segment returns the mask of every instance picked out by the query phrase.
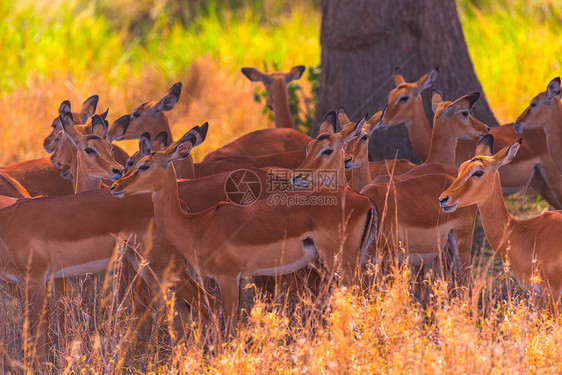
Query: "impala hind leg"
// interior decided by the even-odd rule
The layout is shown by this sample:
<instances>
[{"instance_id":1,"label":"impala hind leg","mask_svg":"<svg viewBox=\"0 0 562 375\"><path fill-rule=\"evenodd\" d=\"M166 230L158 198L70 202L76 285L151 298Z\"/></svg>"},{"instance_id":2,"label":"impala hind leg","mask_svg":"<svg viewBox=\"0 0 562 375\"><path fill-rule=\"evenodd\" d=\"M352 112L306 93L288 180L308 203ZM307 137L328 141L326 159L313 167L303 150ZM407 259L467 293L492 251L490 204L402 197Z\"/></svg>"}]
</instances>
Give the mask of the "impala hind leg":
<instances>
[{"instance_id":1,"label":"impala hind leg","mask_svg":"<svg viewBox=\"0 0 562 375\"><path fill-rule=\"evenodd\" d=\"M48 351L48 337L47 333L48 321L48 306L46 296L46 288L44 274L36 278L30 278L26 283L26 295L27 311L28 343L25 344L24 355L27 358L36 358L41 368L47 359Z\"/></svg>"},{"instance_id":2,"label":"impala hind leg","mask_svg":"<svg viewBox=\"0 0 562 375\"><path fill-rule=\"evenodd\" d=\"M227 336L234 334L237 324L237 317L239 298L239 284L240 274L236 275L221 275L215 278L216 281L219 287L222 303Z\"/></svg>"},{"instance_id":3,"label":"impala hind leg","mask_svg":"<svg viewBox=\"0 0 562 375\"><path fill-rule=\"evenodd\" d=\"M150 308L154 297L150 287L144 279L138 278L131 287L132 298L132 313L136 321L137 321L138 335L141 339L147 343L150 341L154 319Z\"/></svg>"},{"instance_id":4,"label":"impala hind leg","mask_svg":"<svg viewBox=\"0 0 562 375\"><path fill-rule=\"evenodd\" d=\"M58 337L59 349L62 353L65 350L67 341L66 320L65 298L67 295L67 280L64 278L58 278L53 280L54 290L55 308L57 320L58 330Z\"/></svg>"}]
</instances>

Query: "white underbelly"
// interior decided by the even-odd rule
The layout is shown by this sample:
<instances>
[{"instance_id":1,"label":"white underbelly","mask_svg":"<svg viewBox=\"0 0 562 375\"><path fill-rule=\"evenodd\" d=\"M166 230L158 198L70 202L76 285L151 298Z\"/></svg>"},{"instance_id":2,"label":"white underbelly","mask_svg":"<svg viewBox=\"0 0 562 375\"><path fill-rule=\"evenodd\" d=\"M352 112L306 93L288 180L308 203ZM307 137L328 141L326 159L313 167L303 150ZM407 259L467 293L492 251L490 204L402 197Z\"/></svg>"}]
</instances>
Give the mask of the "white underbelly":
<instances>
[{"instance_id":1,"label":"white underbelly","mask_svg":"<svg viewBox=\"0 0 562 375\"><path fill-rule=\"evenodd\" d=\"M0 280L4 281L5 282L16 282L16 283L20 281L18 277L16 275L12 274L7 274L1 275L0 273Z\"/></svg>"},{"instance_id":2,"label":"white underbelly","mask_svg":"<svg viewBox=\"0 0 562 375\"><path fill-rule=\"evenodd\" d=\"M49 273L48 277L52 277L57 278L79 276L100 272L106 270L112 258L107 258L70 266L68 266L58 270L53 270Z\"/></svg>"},{"instance_id":3,"label":"white underbelly","mask_svg":"<svg viewBox=\"0 0 562 375\"><path fill-rule=\"evenodd\" d=\"M294 262L281 266L262 269L256 270L250 273L244 274L241 276L274 276L288 274L295 272L305 267L316 259L317 251L315 246L312 242L303 243L303 256L298 260Z\"/></svg>"}]
</instances>

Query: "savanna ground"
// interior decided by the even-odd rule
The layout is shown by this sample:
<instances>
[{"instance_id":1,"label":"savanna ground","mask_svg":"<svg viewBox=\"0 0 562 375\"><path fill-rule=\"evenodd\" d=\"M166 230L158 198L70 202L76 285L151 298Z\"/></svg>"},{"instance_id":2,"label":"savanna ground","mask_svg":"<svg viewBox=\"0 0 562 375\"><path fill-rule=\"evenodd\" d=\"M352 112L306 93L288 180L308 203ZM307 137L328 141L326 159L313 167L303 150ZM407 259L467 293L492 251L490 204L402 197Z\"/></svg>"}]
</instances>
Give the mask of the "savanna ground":
<instances>
[{"instance_id":1,"label":"savanna ground","mask_svg":"<svg viewBox=\"0 0 562 375\"><path fill-rule=\"evenodd\" d=\"M367 272L375 282L352 291L337 288L316 301L305 295L271 305L258 302L234 339L224 340L215 328L196 324L186 346L172 351L164 307L155 308L156 329L148 343L137 343L138 324L130 320L128 303L116 300L115 285L97 283L96 297L73 297L68 300L66 349L51 352L55 372L106 373L185 373L196 372L223 373L404 373L467 373L562 373L562 321L534 307L532 298L516 286L508 271L487 247L480 244L476 246L470 283L454 288L429 271L425 279L427 297L420 303L410 268L401 266L382 276L377 264ZM189 2L180 7L176 1L123 0L61 1L4 0L0 4L0 61L0 164L46 156L41 144L62 100L69 98L75 109L91 94L100 94L99 111L109 107L110 122L144 102L159 98L176 80L185 83L179 103L168 115L176 138L196 124L210 121L208 140L194 151L195 159L248 131L272 126L272 119L254 99L257 86L241 75L240 66L283 69L299 64L316 67L320 62L318 3L310 0L274 1ZM512 121L561 69L562 3L557 0L456 0L474 66L499 123ZM0 372L3 365L9 371L27 371L21 343L26 331L23 305L0 288ZM518 195L507 199L510 210L519 216L533 215L548 207L539 197ZM302 78L294 92L300 99L301 118L305 118L304 95L313 103L312 82ZM135 140L124 144L128 152L136 148Z\"/></svg>"}]
</instances>

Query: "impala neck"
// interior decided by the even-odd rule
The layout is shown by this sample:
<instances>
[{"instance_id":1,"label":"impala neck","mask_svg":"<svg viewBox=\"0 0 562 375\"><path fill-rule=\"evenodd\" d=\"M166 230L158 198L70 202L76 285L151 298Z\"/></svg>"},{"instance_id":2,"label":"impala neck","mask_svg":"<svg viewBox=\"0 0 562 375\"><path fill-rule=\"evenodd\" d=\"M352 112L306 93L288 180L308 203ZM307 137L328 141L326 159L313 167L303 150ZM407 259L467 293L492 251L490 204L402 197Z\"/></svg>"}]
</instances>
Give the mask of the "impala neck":
<instances>
[{"instance_id":1,"label":"impala neck","mask_svg":"<svg viewBox=\"0 0 562 375\"><path fill-rule=\"evenodd\" d=\"M494 251L505 261L508 249L510 247L514 248L516 244L510 244L509 240L514 230L513 226L516 225L516 220L513 219L508 212L503 197L499 173L496 173L493 189L490 197L483 202L478 204L484 231L487 239Z\"/></svg>"},{"instance_id":2,"label":"impala neck","mask_svg":"<svg viewBox=\"0 0 562 375\"><path fill-rule=\"evenodd\" d=\"M358 167L351 169L351 186L354 191L359 192L367 185L370 184L371 180L370 166L368 160L361 163Z\"/></svg>"},{"instance_id":3,"label":"impala neck","mask_svg":"<svg viewBox=\"0 0 562 375\"><path fill-rule=\"evenodd\" d=\"M193 223L194 218L182 210L178 191L177 176L172 165L170 165L169 170L165 177L161 188L151 194L154 208L154 215L156 224L159 230L170 243L177 249L181 249L186 248L194 250L193 253L183 254L191 265L199 264L195 260L196 247L192 246L193 230L195 223Z\"/></svg>"},{"instance_id":4,"label":"impala neck","mask_svg":"<svg viewBox=\"0 0 562 375\"><path fill-rule=\"evenodd\" d=\"M550 123L545 126L545 132L547 135L547 146L554 162L559 171L562 173L562 147L559 146L562 144L562 104L559 99L555 99L553 104L554 106L552 113L551 119Z\"/></svg>"},{"instance_id":5,"label":"impala neck","mask_svg":"<svg viewBox=\"0 0 562 375\"><path fill-rule=\"evenodd\" d=\"M101 188L101 179L97 178L91 178L88 174L83 168L80 155L78 154L73 163L74 168L71 163L71 170L73 174L73 178L75 194L93 190L97 190Z\"/></svg>"},{"instance_id":6,"label":"impala neck","mask_svg":"<svg viewBox=\"0 0 562 375\"><path fill-rule=\"evenodd\" d=\"M295 128L290 111L289 105L288 94L288 88L286 83L282 80L275 80L272 87L273 93L273 102L275 125L276 128Z\"/></svg>"},{"instance_id":7,"label":"impala neck","mask_svg":"<svg viewBox=\"0 0 562 375\"><path fill-rule=\"evenodd\" d=\"M411 144L415 152L420 159L424 161L427 160L430 149L432 136L432 132L424 110L420 94L419 98L413 99L419 101L414 107L412 111L410 120L406 122L406 127Z\"/></svg>"},{"instance_id":8,"label":"impala neck","mask_svg":"<svg viewBox=\"0 0 562 375\"><path fill-rule=\"evenodd\" d=\"M458 139L444 128L445 131L439 131L439 127L434 126L431 139L431 144L428 156L424 163L437 162L454 166L455 166L456 147L457 145Z\"/></svg>"},{"instance_id":9,"label":"impala neck","mask_svg":"<svg viewBox=\"0 0 562 375\"><path fill-rule=\"evenodd\" d=\"M195 178L195 169L193 159L190 154L187 158L180 160L175 160L173 163L178 178L187 179L191 179Z\"/></svg>"}]
</instances>

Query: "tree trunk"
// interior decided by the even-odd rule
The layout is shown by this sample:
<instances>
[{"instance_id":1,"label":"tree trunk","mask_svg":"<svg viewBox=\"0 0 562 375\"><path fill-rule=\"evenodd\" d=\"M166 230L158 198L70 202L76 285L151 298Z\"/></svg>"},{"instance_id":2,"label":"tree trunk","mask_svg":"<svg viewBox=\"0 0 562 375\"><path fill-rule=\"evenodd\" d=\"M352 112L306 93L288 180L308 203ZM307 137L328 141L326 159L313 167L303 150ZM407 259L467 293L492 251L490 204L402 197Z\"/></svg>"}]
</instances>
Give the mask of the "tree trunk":
<instances>
[{"instance_id":1,"label":"tree trunk","mask_svg":"<svg viewBox=\"0 0 562 375\"><path fill-rule=\"evenodd\" d=\"M482 90L473 68L459 20L454 0L322 0L322 24L321 28L322 64L319 98L316 109L316 124L329 111L343 104L351 119L355 120L366 113L375 113L386 105L388 92L394 87L393 72L398 66L407 81L414 81L439 64L440 69L434 86L442 91L445 100L455 99L469 92ZM371 137L370 158L374 160L393 158L398 148L398 156L418 161L409 141L405 127L401 126L385 132L378 131ZM491 126L496 126L497 122L483 94L473 108L473 113L481 120ZM432 118L428 91L423 95L427 117ZM315 127L313 134L318 133Z\"/></svg>"}]
</instances>

